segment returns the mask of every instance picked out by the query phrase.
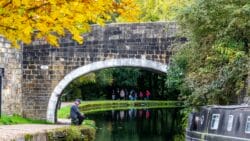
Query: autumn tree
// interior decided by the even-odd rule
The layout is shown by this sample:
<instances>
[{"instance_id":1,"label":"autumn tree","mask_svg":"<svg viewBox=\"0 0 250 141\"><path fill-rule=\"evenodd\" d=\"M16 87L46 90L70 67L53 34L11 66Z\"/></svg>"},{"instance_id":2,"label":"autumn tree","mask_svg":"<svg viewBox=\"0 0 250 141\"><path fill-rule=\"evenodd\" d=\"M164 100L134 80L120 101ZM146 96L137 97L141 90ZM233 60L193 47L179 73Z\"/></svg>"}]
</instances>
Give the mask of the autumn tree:
<instances>
[{"instance_id":1,"label":"autumn tree","mask_svg":"<svg viewBox=\"0 0 250 141\"><path fill-rule=\"evenodd\" d=\"M9 40L14 46L18 46L18 43L21 41L27 44L31 42L34 39L44 39L49 43L54 46L58 46L58 38L64 36L68 32L72 34L72 38L81 44L83 41L81 34L90 31L90 23L96 23L102 25L104 25L106 21L110 19L112 14L116 14L128 21L133 21L137 19L139 9L133 0L69 0L2 0L0 3L0 34Z\"/></svg>"}]
</instances>

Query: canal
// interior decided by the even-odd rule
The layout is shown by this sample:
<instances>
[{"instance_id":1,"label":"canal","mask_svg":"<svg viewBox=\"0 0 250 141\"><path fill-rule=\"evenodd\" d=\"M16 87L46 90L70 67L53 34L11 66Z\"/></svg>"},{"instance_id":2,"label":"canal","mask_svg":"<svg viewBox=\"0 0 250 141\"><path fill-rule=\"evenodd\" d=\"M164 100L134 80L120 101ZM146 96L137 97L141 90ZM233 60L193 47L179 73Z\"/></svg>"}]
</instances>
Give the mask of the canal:
<instances>
[{"instance_id":1,"label":"canal","mask_svg":"<svg viewBox=\"0 0 250 141\"><path fill-rule=\"evenodd\" d=\"M97 128L96 141L180 141L184 140L183 135L181 128L181 120L182 118L180 112L180 108L170 108L148 109L138 109L118 110L114 110L89 114L87 115L89 119L95 120Z\"/></svg>"}]
</instances>

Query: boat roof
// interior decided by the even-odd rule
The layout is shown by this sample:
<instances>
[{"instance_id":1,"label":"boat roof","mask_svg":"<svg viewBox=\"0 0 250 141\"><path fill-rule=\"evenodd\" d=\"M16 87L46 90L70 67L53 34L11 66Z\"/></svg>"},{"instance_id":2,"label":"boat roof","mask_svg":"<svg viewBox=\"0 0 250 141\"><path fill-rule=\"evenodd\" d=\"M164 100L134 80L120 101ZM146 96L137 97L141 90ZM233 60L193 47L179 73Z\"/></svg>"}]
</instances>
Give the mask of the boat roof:
<instances>
[{"instance_id":1,"label":"boat roof","mask_svg":"<svg viewBox=\"0 0 250 141\"><path fill-rule=\"evenodd\" d=\"M232 109L230 110L235 109L250 110L250 105L246 104L243 104L239 105L214 105L202 106L202 109Z\"/></svg>"}]
</instances>

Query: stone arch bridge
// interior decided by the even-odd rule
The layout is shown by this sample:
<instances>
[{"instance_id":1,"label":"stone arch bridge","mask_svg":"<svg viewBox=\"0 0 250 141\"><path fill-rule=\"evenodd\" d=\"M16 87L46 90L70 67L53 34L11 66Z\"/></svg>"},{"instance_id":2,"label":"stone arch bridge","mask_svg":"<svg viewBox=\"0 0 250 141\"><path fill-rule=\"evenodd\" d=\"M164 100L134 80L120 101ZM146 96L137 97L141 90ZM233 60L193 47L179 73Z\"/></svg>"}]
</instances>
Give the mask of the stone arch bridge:
<instances>
[{"instance_id":1,"label":"stone arch bridge","mask_svg":"<svg viewBox=\"0 0 250 141\"><path fill-rule=\"evenodd\" d=\"M177 27L175 22L157 22L153 23L143 23L121 24L109 24L104 27L101 27L96 25L92 26L92 30L90 33L83 35L85 40L84 44L80 45L73 41L68 37L60 39L60 47L58 48L52 47L45 42L40 40L33 41L30 45L24 45L21 52L22 58L21 64L22 76L21 82L22 86L21 91L22 96L21 111L23 116L28 117L43 119L53 122L56 120L56 108L58 100L64 88L73 80L78 77L87 73L105 68L114 67L123 67L125 66L142 68L160 72L166 73L168 67L169 59L171 55L171 46L178 42L183 42L184 38L177 38Z\"/></svg>"}]
</instances>

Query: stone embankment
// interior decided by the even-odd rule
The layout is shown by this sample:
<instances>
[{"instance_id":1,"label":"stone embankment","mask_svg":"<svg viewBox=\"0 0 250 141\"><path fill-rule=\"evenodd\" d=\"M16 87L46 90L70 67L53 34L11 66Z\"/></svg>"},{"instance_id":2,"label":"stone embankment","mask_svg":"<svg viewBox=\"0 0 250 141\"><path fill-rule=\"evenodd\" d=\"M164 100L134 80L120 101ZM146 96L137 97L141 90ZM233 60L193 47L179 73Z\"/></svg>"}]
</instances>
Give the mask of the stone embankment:
<instances>
[{"instance_id":1,"label":"stone embankment","mask_svg":"<svg viewBox=\"0 0 250 141\"><path fill-rule=\"evenodd\" d=\"M93 141L94 139L95 134L95 130L93 127L87 126L84 125L80 126L60 125L54 125L34 124L21 124L17 125L4 125L0 126L0 141L44 141L59 140L61 139L66 140L70 138L78 140L84 140Z\"/></svg>"},{"instance_id":2,"label":"stone embankment","mask_svg":"<svg viewBox=\"0 0 250 141\"><path fill-rule=\"evenodd\" d=\"M51 125L33 124L19 124L17 125L4 125L0 126L0 131L1 135L0 137L0 141L17 140L19 141L24 140L25 140L25 135L30 135L34 134L45 133L50 130L60 128L67 126L68 125Z\"/></svg>"}]
</instances>

